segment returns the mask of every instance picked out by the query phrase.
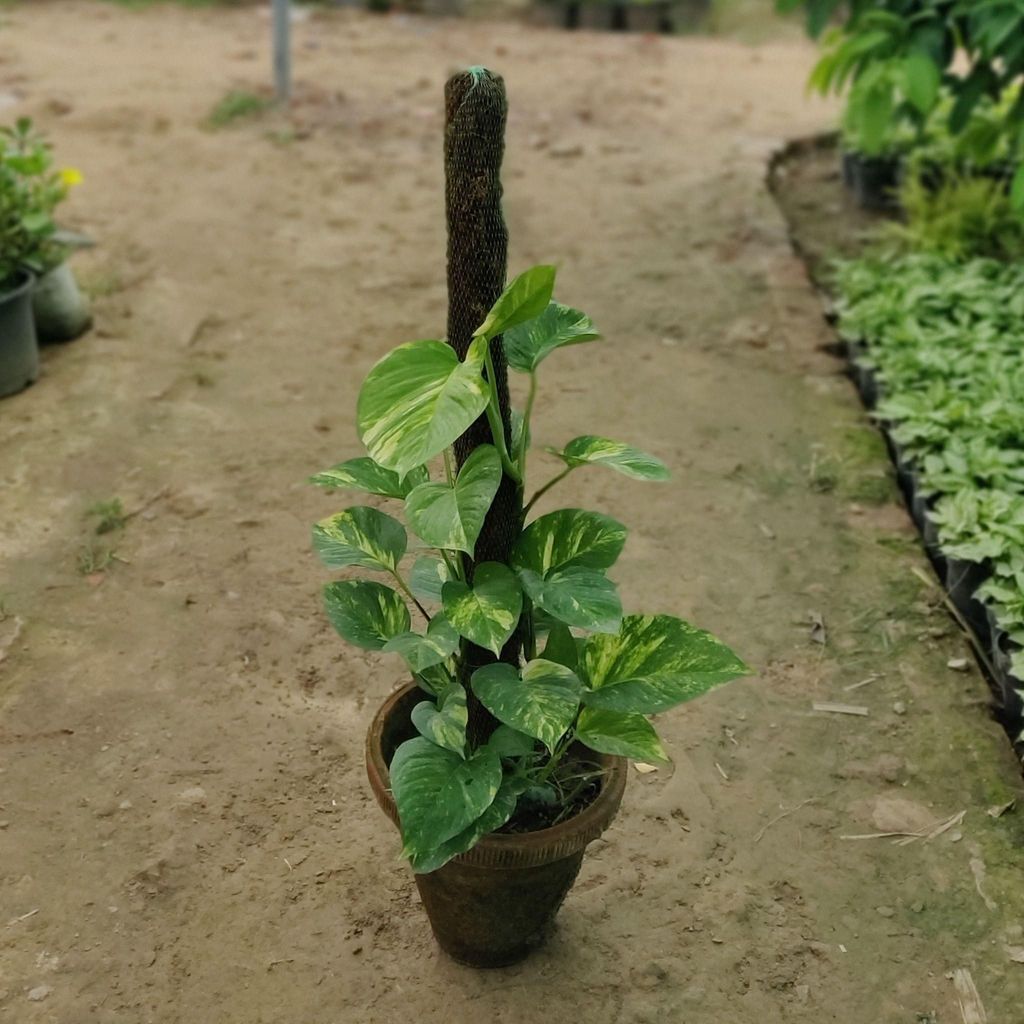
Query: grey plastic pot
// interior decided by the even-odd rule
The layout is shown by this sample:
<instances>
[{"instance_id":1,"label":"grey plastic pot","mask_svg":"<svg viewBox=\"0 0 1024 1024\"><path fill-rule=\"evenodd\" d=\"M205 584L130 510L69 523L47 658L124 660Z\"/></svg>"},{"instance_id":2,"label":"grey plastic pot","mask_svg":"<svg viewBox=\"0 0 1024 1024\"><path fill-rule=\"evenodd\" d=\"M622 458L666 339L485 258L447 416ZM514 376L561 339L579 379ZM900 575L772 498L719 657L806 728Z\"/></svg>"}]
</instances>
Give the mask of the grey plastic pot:
<instances>
[{"instance_id":1,"label":"grey plastic pot","mask_svg":"<svg viewBox=\"0 0 1024 1024\"><path fill-rule=\"evenodd\" d=\"M38 341L42 343L66 342L78 338L91 326L92 320L89 304L79 289L70 265L64 262L41 276L37 281L31 297Z\"/></svg>"},{"instance_id":2,"label":"grey plastic pot","mask_svg":"<svg viewBox=\"0 0 1024 1024\"><path fill-rule=\"evenodd\" d=\"M34 277L26 271L21 271L8 288L0 286L0 398L20 391L38 378L39 366L38 346L32 311L32 292Z\"/></svg>"}]
</instances>

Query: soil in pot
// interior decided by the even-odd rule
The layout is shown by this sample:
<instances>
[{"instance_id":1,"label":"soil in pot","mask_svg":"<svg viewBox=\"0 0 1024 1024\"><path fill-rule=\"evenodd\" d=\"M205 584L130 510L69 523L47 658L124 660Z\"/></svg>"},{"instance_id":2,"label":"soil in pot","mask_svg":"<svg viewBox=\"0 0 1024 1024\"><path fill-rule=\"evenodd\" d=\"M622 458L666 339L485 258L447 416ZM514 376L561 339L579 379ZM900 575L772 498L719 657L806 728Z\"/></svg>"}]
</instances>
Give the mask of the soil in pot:
<instances>
[{"instance_id":1,"label":"soil in pot","mask_svg":"<svg viewBox=\"0 0 1024 1024\"><path fill-rule=\"evenodd\" d=\"M32 304L39 343L55 343L71 341L79 337L91 326L92 318L88 303L79 289L70 265L66 261L47 272L37 280L32 296Z\"/></svg>"},{"instance_id":2,"label":"soil in pot","mask_svg":"<svg viewBox=\"0 0 1024 1024\"><path fill-rule=\"evenodd\" d=\"M503 831L486 836L472 849L429 874L416 874L417 887L435 937L444 951L458 962L475 967L499 967L517 963L545 941L556 914L579 874L586 846L604 832L618 810L626 782L626 761L587 752L585 756L597 761L604 772L588 803L568 818L546 828L548 820L539 810L515 817ZM397 746L415 733L410 721L411 708L423 698L422 691L411 683L391 696L378 712L367 735L367 773L378 803L396 826L399 816L389 789L387 766Z\"/></svg>"},{"instance_id":3,"label":"soil in pot","mask_svg":"<svg viewBox=\"0 0 1024 1024\"><path fill-rule=\"evenodd\" d=\"M32 290L34 278L28 272L23 272L6 288L0 287L0 397L17 393L38 378L39 366L38 346L32 311Z\"/></svg>"}]
</instances>

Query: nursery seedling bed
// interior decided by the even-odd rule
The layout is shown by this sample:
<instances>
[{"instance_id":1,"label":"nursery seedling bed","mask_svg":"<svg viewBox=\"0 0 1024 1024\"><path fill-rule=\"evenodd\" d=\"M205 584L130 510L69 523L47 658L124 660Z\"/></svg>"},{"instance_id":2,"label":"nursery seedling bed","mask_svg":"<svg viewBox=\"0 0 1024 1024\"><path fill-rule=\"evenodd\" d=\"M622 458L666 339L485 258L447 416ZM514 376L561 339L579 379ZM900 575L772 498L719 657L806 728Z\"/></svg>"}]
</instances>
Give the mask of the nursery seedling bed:
<instances>
[{"instance_id":1,"label":"nursery seedling bed","mask_svg":"<svg viewBox=\"0 0 1024 1024\"><path fill-rule=\"evenodd\" d=\"M825 318L834 323L828 277L830 261L838 257L855 257L863 253L871 228L887 218L861 209L842 185L836 135L825 134L792 141L775 155L769 167L769 185L785 215L793 248L800 255L825 301ZM983 565L945 556L938 542L935 525L927 514L934 503L923 491L918 467L893 434L891 423L875 419L894 464L896 480L955 619L969 633L979 665L990 685L996 716L1007 731L1018 755L1024 759L1024 706L1018 693L1024 684L1011 673L1009 641L991 609L972 595L989 576ZM884 395L884 386L863 359L868 350L865 340L837 341L833 351L847 361L847 371L866 409L873 410Z\"/></svg>"}]
</instances>

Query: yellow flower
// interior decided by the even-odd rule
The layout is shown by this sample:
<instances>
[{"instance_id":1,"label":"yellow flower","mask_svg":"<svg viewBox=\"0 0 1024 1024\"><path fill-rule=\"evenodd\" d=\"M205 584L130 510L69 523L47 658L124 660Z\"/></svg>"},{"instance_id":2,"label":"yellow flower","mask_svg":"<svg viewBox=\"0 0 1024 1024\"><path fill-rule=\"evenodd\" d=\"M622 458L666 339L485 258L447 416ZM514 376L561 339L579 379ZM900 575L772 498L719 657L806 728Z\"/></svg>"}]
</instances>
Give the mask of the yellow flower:
<instances>
[{"instance_id":1,"label":"yellow flower","mask_svg":"<svg viewBox=\"0 0 1024 1024\"><path fill-rule=\"evenodd\" d=\"M65 187L70 188L82 183L84 179L82 173L76 168L69 167L62 169L59 173L59 177L61 182Z\"/></svg>"}]
</instances>

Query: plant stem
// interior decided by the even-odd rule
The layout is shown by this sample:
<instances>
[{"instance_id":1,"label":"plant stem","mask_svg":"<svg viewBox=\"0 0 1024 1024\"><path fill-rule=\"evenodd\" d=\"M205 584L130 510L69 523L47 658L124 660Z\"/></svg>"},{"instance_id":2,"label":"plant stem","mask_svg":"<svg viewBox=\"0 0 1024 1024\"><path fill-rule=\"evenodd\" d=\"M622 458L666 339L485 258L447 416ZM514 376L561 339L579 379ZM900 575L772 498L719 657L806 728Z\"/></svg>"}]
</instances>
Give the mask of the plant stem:
<instances>
[{"instance_id":1,"label":"plant stem","mask_svg":"<svg viewBox=\"0 0 1024 1024\"><path fill-rule=\"evenodd\" d=\"M537 779L537 784L542 785L546 783L566 753L574 738L574 731L570 729L563 738L562 742L559 744L548 763L541 772Z\"/></svg>"},{"instance_id":2,"label":"plant stem","mask_svg":"<svg viewBox=\"0 0 1024 1024\"><path fill-rule=\"evenodd\" d=\"M446 478L449 487L454 487L455 481L455 474L453 469L450 449L446 448L443 453Z\"/></svg>"},{"instance_id":3,"label":"plant stem","mask_svg":"<svg viewBox=\"0 0 1024 1024\"><path fill-rule=\"evenodd\" d=\"M423 606L414 595L402 577L397 570L392 570L392 574L400 589L410 601L411 600L424 617L429 625L431 617Z\"/></svg>"},{"instance_id":4,"label":"plant stem","mask_svg":"<svg viewBox=\"0 0 1024 1024\"><path fill-rule=\"evenodd\" d=\"M486 414L496 448L500 456L505 474L511 478L516 484L522 485L523 481L519 471L510 458L506 442L504 426L500 411L495 372L488 341L484 347L484 356L488 382L490 387L490 400L486 409Z\"/></svg>"},{"instance_id":5,"label":"plant stem","mask_svg":"<svg viewBox=\"0 0 1024 1024\"><path fill-rule=\"evenodd\" d=\"M534 494L524 509L524 516L530 511L538 499L575 469L579 467L576 466L567 466L565 469L551 479Z\"/></svg>"},{"instance_id":6,"label":"plant stem","mask_svg":"<svg viewBox=\"0 0 1024 1024\"><path fill-rule=\"evenodd\" d=\"M526 456L530 431L530 423L537 390L537 374L531 371L528 395L523 416L522 430L517 458L517 463L521 476L524 481L526 476Z\"/></svg>"}]
</instances>

